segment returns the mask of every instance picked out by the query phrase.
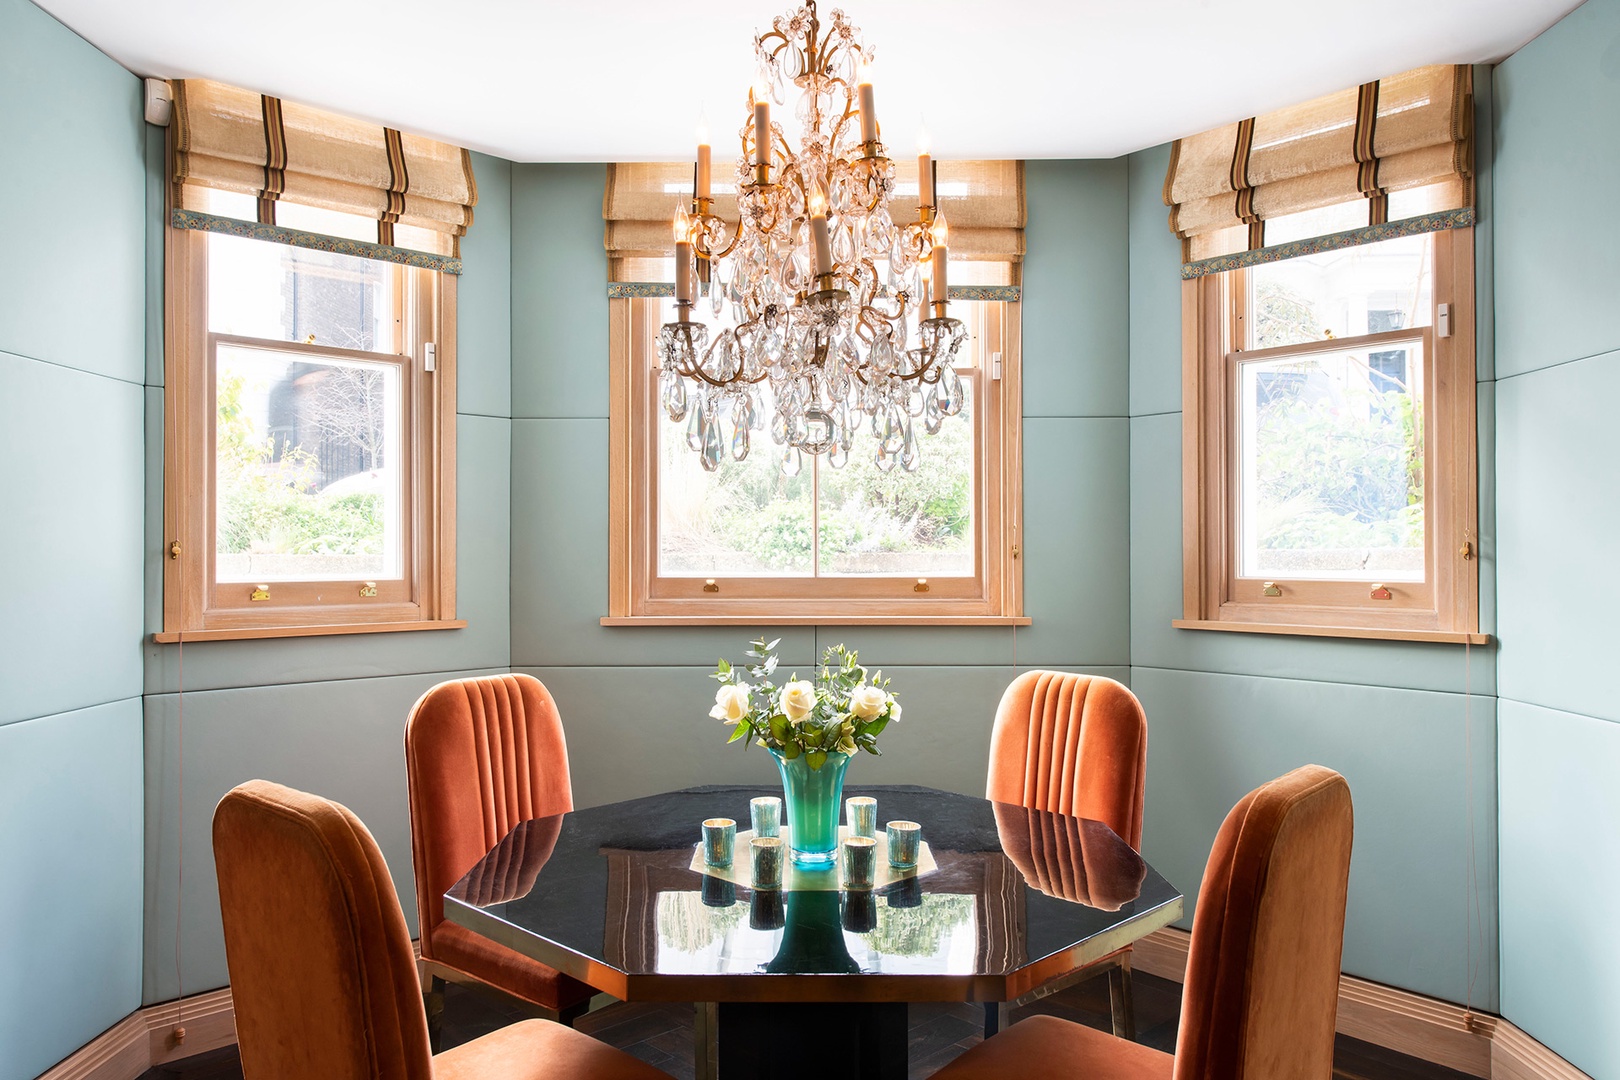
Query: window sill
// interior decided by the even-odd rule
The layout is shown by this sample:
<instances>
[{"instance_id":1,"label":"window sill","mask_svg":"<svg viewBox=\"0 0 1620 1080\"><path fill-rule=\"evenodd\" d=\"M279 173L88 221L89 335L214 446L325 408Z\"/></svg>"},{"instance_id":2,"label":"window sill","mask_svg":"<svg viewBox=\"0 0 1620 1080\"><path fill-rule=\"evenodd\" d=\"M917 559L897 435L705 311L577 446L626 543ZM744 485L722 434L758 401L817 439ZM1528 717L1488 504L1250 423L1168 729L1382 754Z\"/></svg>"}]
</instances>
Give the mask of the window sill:
<instances>
[{"instance_id":1,"label":"window sill","mask_svg":"<svg viewBox=\"0 0 1620 1080\"><path fill-rule=\"evenodd\" d=\"M468 625L466 620L434 620L409 622L282 626L278 627L250 627L156 632L151 635L152 642L163 643L321 636L432 630L462 629Z\"/></svg>"},{"instance_id":2,"label":"window sill","mask_svg":"<svg viewBox=\"0 0 1620 1080\"><path fill-rule=\"evenodd\" d=\"M1390 629L1354 627L1319 626L1204 620L1176 619L1170 624L1176 629L1341 638L1478 645L1493 644L1493 638L1491 634L1446 631Z\"/></svg>"},{"instance_id":3,"label":"window sill","mask_svg":"<svg viewBox=\"0 0 1620 1080\"><path fill-rule=\"evenodd\" d=\"M947 615L885 616L879 615L851 616L776 615L694 615L604 616L599 620L602 626L866 626L876 625L899 626L1030 626L1033 620L1027 616Z\"/></svg>"}]
</instances>

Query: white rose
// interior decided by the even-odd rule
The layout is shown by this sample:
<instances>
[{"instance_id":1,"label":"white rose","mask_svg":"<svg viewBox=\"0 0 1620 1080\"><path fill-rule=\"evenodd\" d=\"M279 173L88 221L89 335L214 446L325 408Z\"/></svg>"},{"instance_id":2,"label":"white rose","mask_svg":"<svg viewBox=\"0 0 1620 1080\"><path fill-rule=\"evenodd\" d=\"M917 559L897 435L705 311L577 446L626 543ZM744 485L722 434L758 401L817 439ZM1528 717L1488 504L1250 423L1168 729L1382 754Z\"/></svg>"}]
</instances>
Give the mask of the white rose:
<instances>
[{"instance_id":1,"label":"white rose","mask_svg":"<svg viewBox=\"0 0 1620 1080\"><path fill-rule=\"evenodd\" d=\"M889 701L888 695L879 687L868 685L860 685L850 695L850 709L853 714L863 720L869 721L875 719L883 712Z\"/></svg>"},{"instance_id":2,"label":"white rose","mask_svg":"<svg viewBox=\"0 0 1620 1080\"><path fill-rule=\"evenodd\" d=\"M902 708L898 700L891 695L888 695L887 702L889 709L889 714L891 722L899 722L901 718Z\"/></svg>"},{"instance_id":3,"label":"white rose","mask_svg":"<svg viewBox=\"0 0 1620 1080\"><path fill-rule=\"evenodd\" d=\"M780 701L782 711L791 722L796 723L802 722L814 709L816 702L815 686L809 681L793 681L786 684L782 689Z\"/></svg>"},{"instance_id":4,"label":"white rose","mask_svg":"<svg viewBox=\"0 0 1620 1080\"><path fill-rule=\"evenodd\" d=\"M716 703L709 713L712 718L722 720L729 724L735 724L750 712L750 686L745 683L721 685L716 695Z\"/></svg>"}]
</instances>

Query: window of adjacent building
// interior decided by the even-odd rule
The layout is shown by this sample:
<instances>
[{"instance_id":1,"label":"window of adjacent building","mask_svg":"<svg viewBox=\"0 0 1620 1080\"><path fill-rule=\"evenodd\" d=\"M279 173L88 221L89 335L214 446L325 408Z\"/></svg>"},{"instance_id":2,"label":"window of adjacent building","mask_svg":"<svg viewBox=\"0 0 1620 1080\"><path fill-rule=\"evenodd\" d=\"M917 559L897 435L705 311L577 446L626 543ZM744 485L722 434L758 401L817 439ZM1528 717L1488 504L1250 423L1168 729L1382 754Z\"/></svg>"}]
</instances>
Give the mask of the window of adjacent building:
<instances>
[{"instance_id":1,"label":"window of adjacent building","mask_svg":"<svg viewBox=\"0 0 1620 1080\"><path fill-rule=\"evenodd\" d=\"M454 416L453 279L434 270L218 232L169 230L165 610L163 639L264 636L453 625Z\"/></svg>"},{"instance_id":2,"label":"window of adjacent building","mask_svg":"<svg viewBox=\"0 0 1620 1080\"><path fill-rule=\"evenodd\" d=\"M908 472L895 457L880 467L872 423L863 417L847 460L836 468L827 455L803 455L774 440L768 400L742 434L725 422L726 454L718 471L701 468L694 409L680 422L672 421L658 403L656 336L659 326L675 318L671 300L614 300L613 542L609 621L808 622L1012 621L1020 616L1018 547L1019 478L1018 304L1004 301L953 301L950 314L967 324L969 338L958 360L960 410L954 415L914 417L919 464ZM747 439L749 453L739 462L733 453L737 439Z\"/></svg>"},{"instance_id":3,"label":"window of adjacent building","mask_svg":"<svg viewBox=\"0 0 1620 1080\"><path fill-rule=\"evenodd\" d=\"M1445 639L1477 633L1477 564L1472 229L1459 228L1346 247L1207 275L1185 283L1185 312L1190 388L1186 411L1186 625L1325 632L1336 630Z\"/></svg>"}]
</instances>

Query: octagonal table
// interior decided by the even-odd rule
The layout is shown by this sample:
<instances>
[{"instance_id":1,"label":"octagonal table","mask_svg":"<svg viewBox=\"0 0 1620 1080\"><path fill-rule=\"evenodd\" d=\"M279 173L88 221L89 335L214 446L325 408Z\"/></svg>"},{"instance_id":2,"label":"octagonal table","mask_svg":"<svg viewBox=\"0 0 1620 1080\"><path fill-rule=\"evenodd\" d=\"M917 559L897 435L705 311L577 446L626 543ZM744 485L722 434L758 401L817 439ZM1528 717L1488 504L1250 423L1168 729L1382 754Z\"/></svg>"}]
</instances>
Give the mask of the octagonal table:
<instances>
[{"instance_id":1,"label":"octagonal table","mask_svg":"<svg viewBox=\"0 0 1620 1080\"><path fill-rule=\"evenodd\" d=\"M907 1002L976 1001L1007 1008L1051 993L1088 965L1181 917L1182 896L1103 823L918 787L849 787L845 793L876 796L879 823L902 818L920 822L934 867L868 892L840 891L836 870L796 875L794 891L754 890L718 874L700 872L693 852L705 817L730 816L746 829L750 797L781 789L727 786L695 788L528 821L517 827L445 894L447 919L626 1001L698 1002L697 1055L699 1074L725 1077L905 1077Z\"/></svg>"}]
</instances>

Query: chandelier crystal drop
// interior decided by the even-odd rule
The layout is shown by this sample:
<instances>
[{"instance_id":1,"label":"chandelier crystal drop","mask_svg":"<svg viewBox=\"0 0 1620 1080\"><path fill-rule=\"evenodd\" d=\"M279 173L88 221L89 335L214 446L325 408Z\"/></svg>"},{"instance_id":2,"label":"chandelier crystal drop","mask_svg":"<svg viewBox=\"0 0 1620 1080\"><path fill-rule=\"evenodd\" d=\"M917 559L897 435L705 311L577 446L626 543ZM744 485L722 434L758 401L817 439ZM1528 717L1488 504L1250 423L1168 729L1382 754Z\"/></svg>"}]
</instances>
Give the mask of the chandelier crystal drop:
<instances>
[{"instance_id":1,"label":"chandelier crystal drop","mask_svg":"<svg viewBox=\"0 0 1620 1080\"><path fill-rule=\"evenodd\" d=\"M739 219L735 227L714 214L707 135L701 134L690 214L683 208L674 221L677 321L663 325L659 333L660 402L672 422L686 422L687 443L711 473L768 438L787 476L798 474L805 455L824 455L835 469L848 462L864 417L878 470L916 470L920 457L917 424L930 435L963 409L963 387L953 364L967 335L963 322L947 316L948 225L936 206L931 158L919 156L919 221L896 225L889 213L896 172L879 137L870 72L873 51L838 9L824 27L813 1L781 17L754 40L758 71L736 169ZM771 117L771 104L785 105L790 83L797 91L798 146Z\"/></svg>"}]
</instances>

